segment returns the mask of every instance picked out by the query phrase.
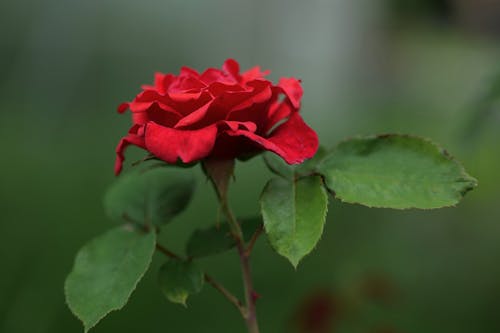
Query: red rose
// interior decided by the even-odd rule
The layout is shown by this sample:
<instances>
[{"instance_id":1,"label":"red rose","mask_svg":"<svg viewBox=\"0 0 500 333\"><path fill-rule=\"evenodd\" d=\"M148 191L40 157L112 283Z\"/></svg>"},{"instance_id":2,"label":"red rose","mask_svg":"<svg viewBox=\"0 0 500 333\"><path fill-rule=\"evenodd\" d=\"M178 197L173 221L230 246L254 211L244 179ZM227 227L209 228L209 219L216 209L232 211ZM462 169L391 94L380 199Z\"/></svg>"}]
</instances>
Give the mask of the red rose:
<instances>
[{"instance_id":1,"label":"red rose","mask_svg":"<svg viewBox=\"0 0 500 333\"><path fill-rule=\"evenodd\" d=\"M147 150L158 158L170 163L176 163L179 159L185 163L194 162L208 157L219 158L242 158L266 150L276 153L290 164L300 163L314 155L318 147L318 139L316 134L303 120L298 112L303 91L298 80L293 78L281 78L277 86L263 77L270 72L261 72L259 67L255 67L243 73L239 74L239 64L234 60L228 58L221 69L209 68L201 74L191 68L183 67L178 75L156 73L154 86L143 86L141 91L132 102L122 104L117 108L120 113L131 109L133 125L126 136L121 140L116 149L117 155L115 174L120 173L124 157L124 150L129 145L135 145Z\"/></svg>"}]
</instances>

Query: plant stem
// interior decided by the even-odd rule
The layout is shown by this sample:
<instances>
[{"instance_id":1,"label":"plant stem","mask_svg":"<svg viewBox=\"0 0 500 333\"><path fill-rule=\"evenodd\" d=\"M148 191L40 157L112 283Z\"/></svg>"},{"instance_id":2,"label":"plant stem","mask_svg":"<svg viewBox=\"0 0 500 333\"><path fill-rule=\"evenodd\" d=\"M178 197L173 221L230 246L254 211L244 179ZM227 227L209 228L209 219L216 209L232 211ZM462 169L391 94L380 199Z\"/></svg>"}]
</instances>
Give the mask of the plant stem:
<instances>
[{"instance_id":1,"label":"plant stem","mask_svg":"<svg viewBox=\"0 0 500 333\"><path fill-rule=\"evenodd\" d=\"M246 309L239 299L233 295L226 289L220 284L213 279L212 277L205 273L204 277L205 281L218 291L227 299L239 310L243 317L245 315L246 311Z\"/></svg>"},{"instance_id":2,"label":"plant stem","mask_svg":"<svg viewBox=\"0 0 500 333\"><path fill-rule=\"evenodd\" d=\"M242 273L245 292L246 308L246 314L244 317L249 333L259 333L258 324L256 314L256 298L254 293L250 267L249 256L245 250L243 246L238 246L238 250L240 257L240 261Z\"/></svg>"},{"instance_id":3,"label":"plant stem","mask_svg":"<svg viewBox=\"0 0 500 333\"><path fill-rule=\"evenodd\" d=\"M243 235L241 227L237 221L235 217L228 204L227 199L225 196L221 196L219 199L221 203L221 208L223 213L226 217L228 223L230 227L232 235L235 239L238 247L240 244L243 248L244 244Z\"/></svg>"},{"instance_id":4,"label":"plant stem","mask_svg":"<svg viewBox=\"0 0 500 333\"><path fill-rule=\"evenodd\" d=\"M253 287L253 283L251 275L250 262L250 253L253 246L252 241L246 250L242 235L241 228L230 208L225 197L226 196L221 196L221 205L224 213L230 225L237 233L235 238L239 255L245 294L246 310L243 316L249 333L259 333L259 330L256 313L256 299ZM259 234L257 234L254 241L255 242Z\"/></svg>"},{"instance_id":5,"label":"plant stem","mask_svg":"<svg viewBox=\"0 0 500 333\"><path fill-rule=\"evenodd\" d=\"M160 252L167 256L168 257L176 259L181 259L180 256L179 256L166 248L163 246L157 243L156 245L156 249Z\"/></svg>"},{"instance_id":6,"label":"plant stem","mask_svg":"<svg viewBox=\"0 0 500 333\"><path fill-rule=\"evenodd\" d=\"M234 169L235 159L224 160L220 159L206 159L202 165L204 171L214 186L220 205L221 209L227 220L239 254L241 268L245 293L245 297L246 305L242 314L246 324L249 333L259 333L259 330L256 315L256 293L254 292L249 259L251 251L261 231L257 231L252 238L248 247L246 248L241 227L229 206L227 198L228 194L228 189Z\"/></svg>"},{"instance_id":7,"label":"plant stem","mask_svg":"<svg viewBox=\"0 0 500 333\"><path fill-rule=\"evenodd\" d=\"M248 243L245 253L248 257L252 251L255 244L257 240L262 233L264 229L264 227L262 223L257 229L252 236L252 237Z\"/></svg>"},{"instance_id":8,"label":"plant stem","mask_svg":"<svg viewBox=\"0 0 500 333\"><path fill-rule=\"evenodd\" d=\"M204 280L223 295L226 299L236 307L243 316L245 316L247 312L246 308L244 306L239 299L230 292L224 287L220 284L211 276L205 273L204 276ZM178 255L159 244L156 244L156 249L167 257L182 260L182 258Z\"/></svg>"}]
</instances>

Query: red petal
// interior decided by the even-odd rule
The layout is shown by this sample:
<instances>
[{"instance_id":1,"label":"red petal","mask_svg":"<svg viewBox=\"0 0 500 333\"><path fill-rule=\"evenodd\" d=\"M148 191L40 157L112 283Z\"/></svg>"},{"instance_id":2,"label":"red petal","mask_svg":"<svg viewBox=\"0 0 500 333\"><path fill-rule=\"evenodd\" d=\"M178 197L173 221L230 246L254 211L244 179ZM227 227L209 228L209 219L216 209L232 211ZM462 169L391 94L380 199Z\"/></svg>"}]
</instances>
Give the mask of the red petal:
<instances>
[{"instance_id":1,"label":"red petal","mask_svg":"<svg viewBox=\"0 0 500 333\"><path fill-rule=\"evenodd\" d=\"M222 95L226 93L243 92L245 92L245 89L238 84L233 83L215 82L211 84L210 84L208 88L208 89L213 96L218 96Z\"/></svg>"},{"instance_id":2,"label":"red petal","mask_svg":"<svg viewBox=\"0 0 500 333\"><path fill-rule=\"evenodd\" d=\"M118 107L117 109L118 113L124 113L129 107L129 103L127 102L123 103L121 103Z\"/></svg>"},{"instance_id":3,"label":"red petal","mask_svg":"<svg viewBox=\"0 0 500 333\"><path fill-rule=\"evenodd\" d=\"M235 131L241 129L252 132L255 132L257 129L257 125L254 123L250 121L243 122L239 121L229 121L225 120L227 121L221 121L220 123L228 126L230 130Z\"/></svg>"},{"instance_id":4,"label":"red petal","mask_svg":"<svg viewBox=\"0 0 500 333\"><path fill-rule=\"evenodd\" d=\"M302 88L300 84L300 81L294 78L281 78L278 84L278 87L282 88L282 89L285 94L289 99L293 106L297 109L300 107L300 101L303 94L303 92Z\"/></svg>"},{"instance_id":5,"label":"red petal","mask_svg":"<svg viewBox=\"0 0 500 333\"><path fill-rule=\"evenodd\" d=\"M185 163L188 163L199 160L209 155L213 148L217 134L217 127L215 124L198 130L182 130L165 127L152 122L150 122L146 125L145 138L146 149L159 158L169 163L176 163L179 158Z\"/></svg>"},{"instance_id":6,"label":"red petal","mask_svg":"<svg viewBox=\"0 0 500 333\"><path fill-rule=\"evenodd\" d=\"M196 93L200 93L200 90L207 86L197 77L189 76L180 76L171 82L168 89L168 94L182 94L186 93L189 94Z\"/></svg>"},{"instance_id":7,"label":"red petal","mask_svg":"<svg viewBox=\"0 0 500 333\"><path fill-rule=\"evenodd\" d=\"M172 83L176 78L174 75L170 74L163 75L160 73L156 73L155 80L155 88L160 95L164 96Z\"/></svg>"},{"instance_id":8,"label":"red petal","mask_svg":"<svg viewBox=\"0 0 500 333\"><path fill-rule=\"evenodd\" d=\"M284 101L282 102L277 102L270 107L268 114L266 123L264 129L265 134L272 129L276 124L290 116L290 114L294 111L292 107L288 101Z\"/></svg>"},{"instance_id":9,"label":"red petal","mask_svg":"<svg viewBox=\"0 0 500 333\"><path fill-rule=\"evenodd\" d=\"M266 70L262 72L260 66L256 66L241 74L242 80L243 82L247 82L256 79L262 78L270 74L270 70Z\"/></svg>"},{"instance_id":10,"label":"red petal","mask_svg":"<svg viewBox=\"0 0 500 333\"><path fill-rule=\"evenodd\" d=\"M138 94L135 98L129 105L130 110L133 112L141 112L146 110L160 97L156 91L149 90L145 90Z\"/></svg>"},{"instance_id":11,"label":"red petal","mask_svg":"<svg viewBox=\"0 0 500 333\"><path fill-rule=\"evenodd\" d=\"M166 91L164 84L164 82L163 84L166 75L162 73L158 72L156 72L155 75L155 81L154 88L156 88L159 94L164 95Z\"/></svg>"},{"instance_id":12,"label":"red petal","mask_svg":"<svg viewBox=\"0 0 500 333\"><path fill-rule=\"evenodd\" d=\"M206 115L209 108L212 103L212 101L209 102L198 109L189 114L183 118L179 120L179 121L175 126L175 128L185 127L193 124L201 120Z\"/></svg>"},{"instance_id":13,"label":"red petal","mask_svg":"<svg viewBox=\"0 0 500 333\"><path fill-rule=\"evenodd\" d=\"M195 100L199 99L202 93L201 91L192 93L180 92L169 92L167 93L170 98L175 102L186 102L191 100Z\"/></svg>"},{"instance_id":14,"label":"red petal","mask_svg":"<svg viewBox=\"0 0 500 333\"><path fill-rule=\"evenodd\" d=\"M268 100L272 97L271 82L266 80L255 80L248 83L248 86L252 87L255 94L252 96L253 103L260 103L264 102Z\"/></svg>"},{"instance_id":15,"label":"red petal","mask_svg":"<svg viewBox=\"0 0 500 333\"><path fill-rule=\"evenodd\" d=\"M130 103L130 110L133 112L143 112L145 111L152 106L155 102L154 101L152 102L134 102Z\"/></svg>"},{"instance_id":16,"label":"red petal","mask_svg":"<svg viewBox=\"0 0 500 333\"><path fill-rule=\"evenodd\" d=\"M219 69L213 68L209 68L203 72L200 77L200 80L206 84L209 85L216 82L227 84L233 84L237 83L237 81L227 74L221 70Z\"/></svg>"},{"instance_id":17,"label":"red petal","mask_svg":"<svg viewBox=\"0 0 500 333\"><path fill-rule=\"evenodd\" d=\"M262 103L267 101L272 98L272 93L271 84L269 81L261 80L254 80L247 85L253 88L253 90L249 92L243 93L241 95L244 99L236 105L230 107L229 111L237 111L249 108L253 105L258 103Z\"/></svg>"},{"instance_id":18,"label":"red petal","mask_svg":"<svg viewBox=\"0 0 500 333\"><path fill-rule=\"evenodd\" d=\"M240 79L240 73L239 75L240 67L238 63L238 62L233 59L227 59L224 63L222 67L224 71L232 76L235 80L239 81Z\"/></svg>"},{"instance_id":19,"label":"red petal","mask_svg":"<svg viewBox=\"0 0 500 333\"><path fill-rule=\"evenodd\" d=\"M183 66L180 71L179 77L180 76L188 76L199 77L200 75L197 71L189 67L185 66Z\"/></svg>"},{"instance_id":20,"label":"red petal","mask_svg":"<svg viewBox=\"0 0 500 333\"><path fill-rule=\"evenodd\" d=\"M169 127L174 126L183 116L167 106L160 103L153 103L148 109L142 112L132 112L132 119L134 124L143 125L150 121L153 121L161 125Z\"/></svg>"},{"instance_id":21,"label":"red petal","mask_svg":"<svg viewBox=\"0 0 500 333\"><path fill-rule=\"evenodd\" d=\"M125 149L130 145L135 145L142 148L145 148L144 139L143 137L136 134L141 128L136 125L131 128L131 129L126 137L122 138L116 148L116 158L114 170L115 174L119 175L122 170L123 162L125 158L124 153Z\"/></svg>"},{"instance_id":22,"label":"red petal","mask_svg":"<svg viewBox=\"0 0 500 333\"><path fill-rule=\"evenodd\" d=\"M298 112L294 112L286 122L281 125L273 132L269 138L264 138L248 131L243 130L227 131L226 133L233 136L244 136L261 146L263 149L271 151L279 155L289 164L298 164L309 158L312 158L317 151L319 143L317 135L303 120Z\"/></svg>"}]
</instances>

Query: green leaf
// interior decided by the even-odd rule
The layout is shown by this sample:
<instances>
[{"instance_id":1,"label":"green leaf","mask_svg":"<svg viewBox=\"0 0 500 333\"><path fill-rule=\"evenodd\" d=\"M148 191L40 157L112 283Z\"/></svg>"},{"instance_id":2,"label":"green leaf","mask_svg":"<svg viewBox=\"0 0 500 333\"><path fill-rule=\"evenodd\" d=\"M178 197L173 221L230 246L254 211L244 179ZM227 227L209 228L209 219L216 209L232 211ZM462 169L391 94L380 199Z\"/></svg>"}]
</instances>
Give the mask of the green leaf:
<instances>
[{"instance_id":1,"label":"green leaf","mask_svg":"<svg viewBox=\"0 0 500 333\"><path fill-rule=\"evenodd\" d=\"M237 244L231 235L228 223L223 223L212 226L206 229L199 229L194 231L191 235L186 246L186 254L190 257L203 257L218 254L232 249ZM262 220L259 216L254 218L240 219L244 240L249 241L257 229L262 224Z\"/></svg>"},{"instance_id":2,"label":"green leaf","mask_svg":"<svg viewBox=\"0 0 500 333\"><path fill-rule=\"evenodd\" d=\"M95 325L111 311L121 309L127 302L136 285L143 276L150 264L155 247L156 237L154 232L146 233L140 233L126 229L122 227L118 227L94 239L84 246L77 254L73 268L65 283L65 292L67 304L71 310L83 323L86 332Z\"/></svg>"},{"instance_id":3,"label":"green leaf","mask_svg":"<svg viewBox=\"0 0 500 333\"><path fill-rule=\"evenodd\" d=\"M184 210L190 201L195 187L194 179L183 170L181 171L171 168L155 168L144 171L140 170L135 170L119 177L118 179L108 191L104 201L106 210L109 216L114 220L157 225L168 223L175 216Z\"/></svg>"},{"instance_id":4,"label":"green leaf","mask_svg":"<svg viewBox=\"0 0 500 333\"><path fill-rule=\"evenodd\" d=\"M282 158L275 154L269 152L264 154L264 160L267 167L274 173L286 179L290 179L291 180L297 177L308 175L315 172L317 166L325 156L327 152L324 147L319 147L319 148L314 157L303 162L303 163L296 165L290 165L285 162Z\"/></svg>"},{"instance_id":5,"label":"green leaf","mask_svg":"<svg viewBox=\"0 0 500 333\"><path fill-rule=\"evenodd\" d=\"M455 205L470 190L476 186L476 180L467 174L461 165L450 156L447 152L431 142L417 137L398 135L384 135L375 137L356 138L340 143L323 161L319 167L319 171L323 174L328 188L335 193L336 197L345 202L352 203L357 203L371 207L380 207L401 209L410 208L429 209Z\"/></svg>"},{"instance_id":6,"label":"green leaf","mask_svg":"<svg viewBox=\"0 0 500 333\"><path fill-rule=\"evenodd\" d=\"M181 304L186 306L186 301L189 295L200 292L204 283L204 274L198 266L192 261L184 261L177 259L170 259L160 268L159 275L159 283L162 291L167 298L172 302Z\"/></svg>"},{"instance_id":7,"label":"green leaf","mask_svg":"<svg viewBox=\"0 0 500 333\"><path fill-rule=\"evenodd\" d=\"M320 146L315 154L313 158L307 160L300 164L294 166L295 170L295 173L299 176L309 175L310 174L317 171L317 167L327 154L329 152L322 146Z\"/></svg>"},{"instance_id":8,"label":"green leaf","mask_svg":"<svg viewBox=\"0 0 500 333\"><path fill-rule=\"evenodd\" d=\"M263 154L263 158L265 163L269 170L275 174L280 176L286 179L293 179L294 175L294 170L293 166L288 164L280 157L274 153L268 152Z\"/></svg>"},{"instance_id":9,"label":"green leaf","mask_svg":"<svg viewBox=\"0 0 500 333\"><path fill-rule=\"evenodd\" d=\"M272 247L281 255L285 257L296 267L301 259L306 255L311 252L320 238L322 233L327 211L328 197L320 176L309 176L293 181L276 178L269 181L264 189L261 198L261 208L265 229Z\"/></svg>"}]
</instances>

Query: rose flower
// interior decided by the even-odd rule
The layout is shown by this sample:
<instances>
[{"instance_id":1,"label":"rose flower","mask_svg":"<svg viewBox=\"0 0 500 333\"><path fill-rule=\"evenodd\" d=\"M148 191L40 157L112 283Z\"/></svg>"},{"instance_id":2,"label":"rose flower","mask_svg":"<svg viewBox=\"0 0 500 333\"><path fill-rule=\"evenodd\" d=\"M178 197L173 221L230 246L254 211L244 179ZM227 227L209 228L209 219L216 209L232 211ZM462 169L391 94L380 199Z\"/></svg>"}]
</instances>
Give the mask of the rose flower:
<instances>
[{"instance_id":1,"label":"rose flower","mask_svg":"<svg viewBox=\"0 0 500 333\"><path fill-rule=\"evenodd\" d=\"M243 73L239 72L239 65L235 60L227 59L221 69L210 68L201 73L186 67L182 68L179 75L156 73L154 86L145 85L132 102L120 104L117 111L122 113L130 108L133 124L126 136L122 138L116 149L117 157L115 167L116 175L121 172L126 146L134 145L145 149L157 158L173 164L179 162L190 163L209 158L231 159L236 158L247 158L263 151L272 151L281 157L289 164L298 164L314 155L318 147L317 134L304 122L299 113L300 103L303 92L299 80L292 78L281 78L277 85L264 78L270 71L261 72L260 67L255 67Z\"/></svg>"}]
</instances>

